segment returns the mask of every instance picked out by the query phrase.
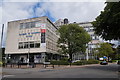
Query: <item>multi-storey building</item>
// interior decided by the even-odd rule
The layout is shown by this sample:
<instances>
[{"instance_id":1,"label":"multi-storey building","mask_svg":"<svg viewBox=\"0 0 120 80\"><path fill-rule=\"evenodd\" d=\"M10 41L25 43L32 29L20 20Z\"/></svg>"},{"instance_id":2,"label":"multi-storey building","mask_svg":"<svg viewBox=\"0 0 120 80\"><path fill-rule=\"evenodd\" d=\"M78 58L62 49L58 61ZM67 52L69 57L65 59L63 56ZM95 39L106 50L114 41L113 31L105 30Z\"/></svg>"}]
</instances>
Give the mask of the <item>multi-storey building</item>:
<instances>
[{"instance_id":1,"label":"multi-storey building","mask_svg":"<svg viewBox=\"0 0 120 80\"><path fill-rule=\"evenodd\" d=\"M68 19L66 18L64 19L60 19L58 20L54 23L57 28L59 29L60 27L61 26L69 23Z\"/></svg>"},{"instance_id":2,"label":"multi-storey building","mask_svg":"<svg viewBox=\"0 0 120 80\"><path fill-rule=\"evenodd\" d=\"M97 48L99 43L104 42L101 40L103 39L99 37L101 36L96 35L94 29L93 24L92 26L91 22L85 22L77 23L75 22L70 24L77 24L81 27L82 27L87 31L91 38L91 40L87 45L86 43L87 49L86 50L86 54L80 53L74 53L72 57L73 59L72 60L74 61L84 59L88 59L86 60L91 59L95 59L97 56L94 55L95 49L96 48ZM61 25L64 25L64 20L63 19L59 19L59 20L55 22L55 24L59 29Z\"/></svg>"},{"instance_id":3,"label":"multi-storey building","mask_svg":"<svg viewBox=\"0 0 120 80\"><path fill-rule=\"evenodd\" d=\"M91 40L87 45L86 54L80 53L74 53L72 57L73 59L72 60L74 61L84 59L88 59L86 60L91 59L95 58L94 52L96 47L97 49L98 45L98 44L102 42L102 38L99 37L101 36L96 35L94 31L93 24L92 26L91 22L85 22L77 23L75 22L70 24L77 24L81 27L82 27L87 31L91 38ZM59 20L55 22L55 24L59 29L61 25L64 25L64 20L63 19L59 19Z\"/></svg>"},{"instance_id":4,"label":"multi-storey building","mask_svg":"<svg viewBox=\"0 0 120 80\"><path fill-rule=\"evenodd\" d=\"M91 41L87 44L86 55L86 59L94 59L95 57L94 52L96 47L97 49L98 45L98 44L102 42L102 38L99 37L101 36L96 35L94 29L93 24L92 26L91 22L84 22L82 23L78 23L80 27L81 26L82 27L87 31L91 38Z\"/></svg>"},{"instance_id":5,"label":"multi-storey building","mask_svg":"<svg viewBox=\"0 0 120 80\"><path fill-rule=\"evenodd\" d=\"M38 18L34 18L21 20L8 22L8 28L7 33L6 46L5 55L6 53L7 57L12 58L10 59L16 61L20 60L24 63L26 63L30 61L30 60L35 62L36 63L42 63L46 61L44 60L58 59L59 55L57 51L58 51L57 42L57 41L59 37L56 33L57 28L56 27L47 17L40 17Z\"/></svg>"}]
</instances>

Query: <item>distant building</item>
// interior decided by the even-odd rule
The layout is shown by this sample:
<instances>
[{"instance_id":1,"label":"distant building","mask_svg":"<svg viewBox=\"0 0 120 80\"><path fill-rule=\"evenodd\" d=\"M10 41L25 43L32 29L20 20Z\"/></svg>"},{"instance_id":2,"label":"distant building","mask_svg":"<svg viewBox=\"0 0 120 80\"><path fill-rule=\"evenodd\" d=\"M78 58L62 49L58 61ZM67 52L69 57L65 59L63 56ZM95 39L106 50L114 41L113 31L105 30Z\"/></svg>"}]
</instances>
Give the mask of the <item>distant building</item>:
<instances>
[{"instance_id":1,"label":"distant building","mask_svg":"<svg viewBox=\"0 0 120 80\"><path fill-rule=\"evenodd\" d=\"M102 43L102 38L99 36L95 34L94 28L92 24L90 23L92 22L86 22L78 23L74 22L73 24L77 24L81 27L83 27L86 31L86 33L87 31L91 38L91 40L87 45L86 43L87 49L86 50L86 54L82 53L74 53L72 56L73 59L71 60L75 61L77 60L81 60L88 59L86 60L91 59L97 59L97 57L98 56L94 55L95 49L99 47L99 45L97 44Z\"/></svg>"},{"instance_id":2,"label":"distant building","mask_svg":"<svg viewBox=\"0 0 120 80\"><path fill-rule=\"evenodd\" d=\"M87 45L88 47L86 51L87 55L86 53L86 59L94 59L95 57L94 52L96 48L97 48L99 43L102 43L101 39L102 41L102 38L101 37L95 34L94 28L92 24L90 23L92 22L85 22L81 23L78 23L80 27L81 26L82 27L87 31L91 38L91 40Z\"/></svg>"},{"instance_id":3,"label":"distant building","mask_svg":"<svg viewBox=\"0 0 120 80\"><path fill-rule=\"evenodd\" d=\"M69 22L67 18L64 19L64 24L68 24Z\"/></svg>"},{"instance_id":4,"label":"distant building","mask_svg":"<svg viewBox=\"0 0 120 80\"><path fill-rule=\"evenodd\" d=\"M72 56L73 59L71 60L75 61L77 60L88 59L86 60L90 59L94 59L98 57L95 55L94 54L96 48L100 46L98 44L103 42L102 38L99 36L95 34L94 28L92 24L90 23L92 22L83 22L79 23L75 22L70 24L77 24L81 27L82 27L87 31L91 38L91 40L87 45L86 43L87 49L86 50L86 54L80 53L74 53ZM63 19L59 19L59 20L55 22L55 24L59 29L60 27L60 26L65 24L69 24L69 23L68 19L64 19L63 21Z\"/></svg>"},{"instance_id":5,"label":"distant building","mask_svg":"<svg viewBox=\"0 0 120 80\"><path fill-rule=\"evenodd\" d=\"M21 20L8 22L7 38L6 43L6 48L5 53L7 56L8 57L17 62L18 60L22 60L23 63L26 63L31 60L30 59L36 63L42 63L49 60L56 59L56 61L60 57L58 52L57 41L59 37L56 33L57 27L46 17L41 17L37 18L34 18Z\"/></svg>"},{"instance_id":6,"label":"distant building","mask_svg":"<svg viewBox=\"0 0 120 80\"><path fill-rule=\"evenodd\" d=\"M69 22L67 18L63 19L58 19L54 24L59 30L60 26L67 24L69 24Z\"/></svg>"}]
</instances>

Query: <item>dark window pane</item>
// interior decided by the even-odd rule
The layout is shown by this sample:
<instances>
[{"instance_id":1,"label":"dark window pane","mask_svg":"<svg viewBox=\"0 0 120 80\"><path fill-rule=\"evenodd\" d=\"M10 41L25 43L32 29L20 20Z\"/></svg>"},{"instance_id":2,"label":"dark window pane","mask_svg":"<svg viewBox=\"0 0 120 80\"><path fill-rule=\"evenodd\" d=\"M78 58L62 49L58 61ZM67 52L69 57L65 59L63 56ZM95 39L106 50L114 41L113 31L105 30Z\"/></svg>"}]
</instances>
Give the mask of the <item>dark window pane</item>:
<instances>
[{"instance_id":1,"label":"dark window pane","mask_svg":"<svg viewBox=\"0 0 120 80\"><path fill-rule=\"evenodd\" d=\"M20 29L23 29L23 23L20 23Z\"/></svg>"},{"instance_id":2,"label":"dark window pane","mask_svg":"<svg viewBox=\"0 0 120 80\"><path fill-rule=\"evenodd\" d=\"M35 22L31 22L31 28L35 27Z\"/></svg>"},{"instance_id":3,"label":"dark window pane","mask_svg":"<svg viewBox=\"0 0 120 80\"><path fill-rule=\"evenodd\" d=\"M41 43L45 43L45 33L41 33Z\"/></svg>"},{"instance_id":4,"label":"dark window pane","mask_svg":"<svg viewBox=\"0 0 120 80\"><path fill-rule=\"evenodd\" d=\"M30 42L30 48L34 48L34 42Z\"/></svg>"},{"instance_id":5,"label":"dark window pane","mask_svg":"<svg viewBox=\"0 0 120 80\"><path fill-rule=\"evenodd\" d=\"M29 48L28 45L29 47L29 43L27 42L24 43L24 48Z\"/></svg>"},{"instance_id":6,"label":"dark window pane","mask_svg":"<svg viewBox=\"0 0 120 80\"><path fill-rule=\"evenodd\" d=\"M35 48L40 48L40 43L35 43Z\"/></svg>"},{"instance_id":7,"label":"dark window pane","mask_svg":"<svg viewBox=\"0 0 120 80\"><path fill-rule=\"evenodd\" d=\"M19 47L19 49L23 49L24 47L22 42L20 42L19 45L18 49Z\"/></svg>"}]
</instances>

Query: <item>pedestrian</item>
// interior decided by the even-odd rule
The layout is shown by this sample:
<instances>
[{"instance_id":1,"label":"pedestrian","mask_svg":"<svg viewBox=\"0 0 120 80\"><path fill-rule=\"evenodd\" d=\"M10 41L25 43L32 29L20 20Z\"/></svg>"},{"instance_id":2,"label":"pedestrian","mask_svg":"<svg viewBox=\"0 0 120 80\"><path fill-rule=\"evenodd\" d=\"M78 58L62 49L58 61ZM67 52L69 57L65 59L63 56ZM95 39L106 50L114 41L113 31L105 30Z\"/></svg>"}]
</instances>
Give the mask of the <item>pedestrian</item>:
<instances>
[{"instance_id":1,"label":"pedestrian","mask_svg":"<svg viewBox=\"0 0 120 80\"><path fill-rule=\"evenodd\" d=\"M18 64L18 68L21 68L21 60L19 60L17 66Z\"/></svg>"}]
</instances>

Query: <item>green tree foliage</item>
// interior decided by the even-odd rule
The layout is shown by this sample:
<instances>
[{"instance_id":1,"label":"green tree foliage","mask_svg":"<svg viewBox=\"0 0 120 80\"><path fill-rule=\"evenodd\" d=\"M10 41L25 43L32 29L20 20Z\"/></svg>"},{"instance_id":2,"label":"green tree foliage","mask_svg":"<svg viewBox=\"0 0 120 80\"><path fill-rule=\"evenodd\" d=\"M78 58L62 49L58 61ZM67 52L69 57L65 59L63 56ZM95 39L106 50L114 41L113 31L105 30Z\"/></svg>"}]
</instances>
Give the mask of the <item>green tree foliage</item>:
<instances>
[{"instance_id":1,"label":"green tree foliage","mask_svg":"<svg viewBox=\"0 0 120 80\"><path fill-rule=\"evenodd\" d=\"M96 18L96 20L92 22L92 23L95 28L95 30L96 34L100 35L106 40L110 40L115 39L116 40L120 39L120 1L118 2L107 2L107 4L105 8L104 7L104 11L102 11L100 15Z\"/></svg>"},{"instance_id":2,"label":"green tree foliage","mask_svg":"<svg viewBox=\"0 0 120 80\"><path fill-rule=\"evenodd\" d=\"M116 53L116 59L120 60L120 46L118 46L116 51L117 55Z\"/></svg>"},{"instance_id":3,"label":"green tree foliage","mask_svg":"<svg viewBox=\"0 0 120 80\"><path fill-rule=\"evenodd\" d=\"M61 49L60 52L64 54L69 54L71 61L72 59L72 54L75 53L80 52L84 53L86 49L86 45L90 40L90 35L81 27L76 24L67 24L69 25L65 25L61 26L59 30L58 31L60 35L60 37L58 41L58 45L60 48Z\"/></svg>"},{"instance_id":4,"label":"green tree foliage","mask_svg":"<svg viewBox=\"0 0 120 80\"><path fill-rule=\"evenodd\" d=\"M98 49L97 47L97 52L98 50L97 55L97 56L101 57L106 56L108 57L109 56L113 53L114 53L114 52L111 45L108 43L101 43L99 47Z\"/></svg>"}]
</instances>

